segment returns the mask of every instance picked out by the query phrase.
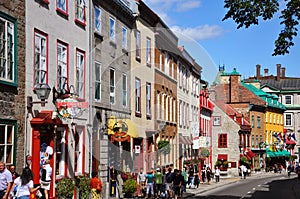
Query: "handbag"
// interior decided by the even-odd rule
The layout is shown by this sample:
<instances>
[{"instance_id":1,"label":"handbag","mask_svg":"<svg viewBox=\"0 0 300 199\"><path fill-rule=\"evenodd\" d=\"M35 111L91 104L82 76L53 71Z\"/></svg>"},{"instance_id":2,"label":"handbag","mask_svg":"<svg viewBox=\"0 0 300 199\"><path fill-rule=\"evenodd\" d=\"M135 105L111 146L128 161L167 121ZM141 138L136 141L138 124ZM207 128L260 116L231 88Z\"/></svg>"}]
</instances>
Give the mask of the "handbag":
<instances>
[{"instance_id":1,"label":"handbag","mask_svg":"<svg viewBox=\"0 0 300 199\"><path fill-rule=\"evenodd\" d=\"M12 198L13 199L17 199L17 198L19 191L19 186L17 184L16 188L17 186L16 191L16 192Z\"/></svg>"}]
</instances>

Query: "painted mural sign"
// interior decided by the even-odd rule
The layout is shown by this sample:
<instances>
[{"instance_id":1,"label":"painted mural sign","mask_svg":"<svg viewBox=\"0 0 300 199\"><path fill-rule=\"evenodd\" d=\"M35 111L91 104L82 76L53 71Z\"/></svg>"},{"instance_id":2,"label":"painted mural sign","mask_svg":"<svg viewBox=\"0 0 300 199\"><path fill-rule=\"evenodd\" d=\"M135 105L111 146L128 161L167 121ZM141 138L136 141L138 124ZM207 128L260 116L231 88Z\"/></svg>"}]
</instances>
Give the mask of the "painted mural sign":
<instances>
[{"instance_id":1,"label":"painted mural sign","mask_svg":"<svg viewBox=\"0 0 300 199\"><path fill-rule=\"evenodd\" d=\"M64 99L60 102L56 102L56 106L59 117L63 119L72 119L80 114L83 110L84 109L88 108L88 102L80 102L74 98L72 97L71 97Z\"/></svg>"}]
</instances>

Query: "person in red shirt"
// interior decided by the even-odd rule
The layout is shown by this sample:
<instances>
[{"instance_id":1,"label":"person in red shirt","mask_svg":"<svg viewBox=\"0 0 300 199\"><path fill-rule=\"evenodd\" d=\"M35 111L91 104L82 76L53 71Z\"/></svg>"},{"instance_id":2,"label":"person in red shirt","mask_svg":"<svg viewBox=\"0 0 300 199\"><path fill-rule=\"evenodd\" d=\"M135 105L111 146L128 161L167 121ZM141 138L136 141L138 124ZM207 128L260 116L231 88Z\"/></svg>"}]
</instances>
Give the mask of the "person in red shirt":
<instances>
[{"instance_id":1,"label":"person in red shirt","mask_svg":"<svg viewBox=\"0 0 300 199\"><path fill-rule=\"evenodd\" d=\"M102 182L98 177L98 176L97 172L92 172L92 179L90 181L90 187L92 195L92 199L100 199L101 194L102 190Z\"/></svg>"}]
</instances>

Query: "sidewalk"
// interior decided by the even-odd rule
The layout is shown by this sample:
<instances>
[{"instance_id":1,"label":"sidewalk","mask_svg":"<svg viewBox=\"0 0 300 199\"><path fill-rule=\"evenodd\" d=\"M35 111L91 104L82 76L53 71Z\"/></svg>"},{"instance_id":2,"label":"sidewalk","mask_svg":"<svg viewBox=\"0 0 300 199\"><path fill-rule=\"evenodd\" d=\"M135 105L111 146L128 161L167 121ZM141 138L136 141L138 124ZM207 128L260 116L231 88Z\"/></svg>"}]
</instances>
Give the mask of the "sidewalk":
<instances>
[{"instance_id":1,"label":"sidewalk","mask_svg":"<svg viewBox=\"0 0 300 199\"><path fill-rule=\"evenodd\" d=\"M244 180L239 176L235 177L227 178L222 178L221 177L220 182L216 183L214 178L208 185L206 181L204 184L201 183L198 188L192 189L187 189L187 192L183 194L183 198L189 198L192 196L202 193L206 192L206 191L214 189L221 186L231 184L239 181L240 180ZM265 174L267 173L263 173L260 172L256 173L252 173L251 176L247 176L247 178L250 178L257 175Z\"/></svg>"}]
</instances>

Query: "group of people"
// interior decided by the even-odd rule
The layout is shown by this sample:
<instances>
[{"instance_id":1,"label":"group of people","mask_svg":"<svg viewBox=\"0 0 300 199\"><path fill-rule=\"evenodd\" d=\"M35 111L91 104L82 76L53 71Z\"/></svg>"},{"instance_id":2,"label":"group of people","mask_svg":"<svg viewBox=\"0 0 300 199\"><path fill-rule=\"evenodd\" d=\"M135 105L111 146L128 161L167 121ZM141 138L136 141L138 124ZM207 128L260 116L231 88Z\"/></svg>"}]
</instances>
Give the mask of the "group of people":
<instances>
[{"instance_id":1,"label":"group of people","mask_svg":"<svg viewBox=\"0 0 300 199\"><path fill-rule=\"evenodd\" d=\"M201 178L203 183L207 181L208 185L209 184L213 175L210 167L204 167L200 176L198 170L193 167L189 167L182 170L176 169L172 170L172 168L165 169L165 168L161 171L159 167L155 171L151 170L146 173L141 169L137 176L137 179L139 187L138 192L138 196L142 196L148 199L150 196L158 198L168 198L166 197L175 198L182 197L183 193L186 192L186 187L193 188L198 188L200 183ZM220 171L218 167L216 167L215 172L216 182L219 182L220 178Z\"/></svg>"}]
</instances>

